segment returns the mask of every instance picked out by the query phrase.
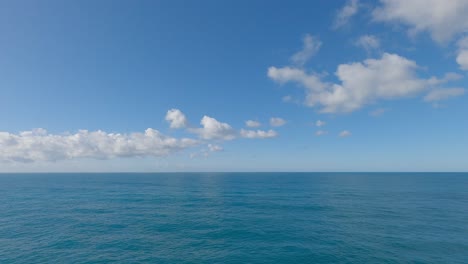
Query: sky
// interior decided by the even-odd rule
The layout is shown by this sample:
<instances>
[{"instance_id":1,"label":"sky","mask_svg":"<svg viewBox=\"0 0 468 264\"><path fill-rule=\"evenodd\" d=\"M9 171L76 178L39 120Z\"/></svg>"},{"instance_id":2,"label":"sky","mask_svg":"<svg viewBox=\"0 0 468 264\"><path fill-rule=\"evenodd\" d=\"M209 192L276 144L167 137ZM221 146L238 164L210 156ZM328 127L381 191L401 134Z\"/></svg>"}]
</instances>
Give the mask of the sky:
<instances>
[{"instance_id":1,"label":"sky","mask_svg":"<svg viewBox=\"0 0 468 264\"><path fill-rule=\"evenodd\" d=\"M294 1L179 1L103 1L20 0L0 2L0 172L134 172L205 171L468 171L468 103L466 94L468 66L468 0Z\"/></svg>"}]
</instances>

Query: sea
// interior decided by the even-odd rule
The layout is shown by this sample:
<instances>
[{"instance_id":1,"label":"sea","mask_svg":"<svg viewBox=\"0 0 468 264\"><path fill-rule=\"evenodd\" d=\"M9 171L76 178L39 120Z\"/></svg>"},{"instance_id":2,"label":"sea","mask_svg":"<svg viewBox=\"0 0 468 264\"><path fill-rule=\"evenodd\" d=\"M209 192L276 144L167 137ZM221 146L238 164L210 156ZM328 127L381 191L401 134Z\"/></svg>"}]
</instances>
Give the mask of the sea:
<instances>
[{"instance_id":1,"label":"sea","mask_svg":"<svg viewBox=\"0 0 468 264\"><path fill-rule=\"evenodd\" d=\"M51 174L0 174L0 263L255 263L468 263L468 173L147 173L109 173L105 174L83 173L69 174L55 173Z\"/></svg>"}]
</instances>

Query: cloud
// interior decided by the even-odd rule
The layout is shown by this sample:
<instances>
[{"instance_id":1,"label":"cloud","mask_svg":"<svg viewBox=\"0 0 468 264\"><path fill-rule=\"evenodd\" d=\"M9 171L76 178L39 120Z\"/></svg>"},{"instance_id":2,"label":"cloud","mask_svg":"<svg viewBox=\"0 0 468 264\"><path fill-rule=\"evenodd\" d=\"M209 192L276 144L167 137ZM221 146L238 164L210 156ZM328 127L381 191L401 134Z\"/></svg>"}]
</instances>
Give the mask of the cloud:
<instances>
[{"instance_id":1,"label":"cloud","mask_svg":"<svg viewBox=\"0 0 468 264\"><path fill-rule=\"evenodd\" d=\"M456 58L456 62L459 64L461 69L464 70L468 70L468 49L460 50Z\"/></svg>"},{"instance_id":2,"label":"cloud","mask_svg":"<svg viewBox=\"0 0 468 264\"><path fill-rule=\"evenodd\" d=\"M165 135L152 128L148 128L143 132L127 133L110 133L100 130L95 131L81 130L75 133L50 134L44 129L40 128L29 131L25 131L18 133L0 132L0 162L25 163L39 161L56 161L76 159L99 159L149 157L164 157L189 148L197 147L203 144L207 144L207 148L203 149L199 152L191 155L191 157L200 155L207 156L211 152L218 152L224 150L221 146L213 143L213 141L233 140L240 137L261 139L276 137L277 133L272 130L267 131L257 130L245 130L237 131L228 124L220 122L210 116L204 116L200 123L203 127L195 128L187 128L187 132L196 133L201 139L184 138L177 138ZM166 119L172 128L181 128L187 126L187 118L179 109L170 109L166 115Z\"/></svg>"},{"instance_id":3,"label":"cloud","mask_svg":"<svg viewBox=\"0 0 468 264\"><path fill-rule=\"evenodd\" d=\"M463 76L459 74L451 72L449 72L445 74L443 78L440 78L432 77L428 79L428 84L433 86L443 84L449 82L458 80L462 78L463 78Z\"/></svg>"},{"instance_id":4,"label":"cloud","mask_svg":"<svg viewBox=\"0 0 468 264\"><path fill-rule=\"evenodd\" d=\"M74 134L48 134L46 130L42 129L37 129L30 131L25 131L18 134L14 134L6 132L0 132L0 161L15 162L56 161L79 158L106 159L118 157L147 157L145 156L158 157L165 156L184 149L198 145L199 141L187 138L178 139L164 135L152 128L148 128L142 133L121 134L119 133L108 133L100 130L96 131L81 130Z\"/></svg>"},{"instance_id":5,"label":"cloud","mask_svg":"<svg viewBox=\"0 0 468 264\"><path fill-rule=\"evenodd\" d=\"M339 133L339 137L347 137L351 136L351 132L348 131L348 130L344 130Z\"/></svg>"},{"instance_id":6,"label":"cloud","mask_svg":"<svg viewBox=\"0 0 468 264\"><path fill-rule=\"evenodd\" d=\"M377 117L382 115L389 110L385 108L378 108L374 110L373 110L370 112L369 113L370 116Z\"/></svg>"},{"instance_id":7,"label":"cloud","mask_svg":"<svg viewBox=\"0 0 468 264\"><path fill-rule=\"evenodd\" d=\"M173 128L183 128L187 126L187 119L185 115L178 109L169 109L167 113L165 119L167 121L170 123L170 127Z\"/></svg>"},{"instance_id":8,"label":"cloud","mask_svg":"<svg viewBox=\"0 0 468 264\"><path fill-rule=\"evenodd\" d=\"M245 122L246 126L249 127L260 127L261 125L261 123L257 121L249 120Z\"/></svg>"},{"instance_id":9,"label":"cloud","mask_svg":"<svg viewBox=\"0 0 468 264\"><path fill-rule=\"evenodd\" d=\"M286 123L287 122L283 119L278 117L274 117L270 118L270 125L275 127L279 127L285 125Z\"/></svg>"},{"instance_id":10,"label":"cloud","mask_svg":"<svg viewBox=\"0 0 468 264\"><path fill-rule=\"evenodd\" d=\"M379 48L380 47L380 43L379 39L375 36L371 35L363 35L356 40L355 45L359 47L363 48L368 52Z\"/></svg>"},{"instance_id":11,"label":"cloud","mask_svg":"<svg viewBox=\"0 0 468 264\"><path fill-rule=\"evenodd\" d=\"M208 144L208 150L211 152L219 152L224 150L221 146L214 144Z\"/></svg>"},{"instance_id":12,"label":"cloud","mask_svg":"<svg viewBox=\"0 0 468 264\"><path fill-rule=\"evenodd\" d=\"M465 92L466 91L462 88L449 88L445 89L437 89L433 90L427 94L424 98L424 101L431 102L439 101L448 99L452 97L462 96Z\"/></svg>"},{"instance_id":13,"label":"cloud","mask_svg":"<svg viewBox=\"0 0 468 264\"><path fill-rule=\"evenodd\" d=\"M324 82L318 74L297 68L287 67L280 68L270 67L267 74L271 79L280 83L295 82L305 89L306 95L304 103L310 107L321 106L320 112L327 113L352 112L370 103L383 99L392 99L403 98L417 95L438 84L450 81L454 76L450 75L440 79L433 77L429 79L422 79L417 76L416 72L420 67L413 61L396 54L384 53L380 59L367 59L362 62L356 62L338 65L335 74L339 82L335 83L331 82Z\"/></svg>"},{"instance_id":14,"label":"cloud","mask_svg":"<svg viewBox=\"0 0 468 264\"><path fill-rule=\"evenodd\" d=\"M316 90L322 90L326 88L327 84L323 83L318 75L314 73L310 73L310 74L301 69L287 66L282 68L272 67L269 68L267 74L271 79L282 84L293 81L300 83L306 87L310 87Z\"/></svg>"},{"instance_id":15,"label":"cloud","mask_svg":"<svg viewBox=\"0 0 468 264\"><path fill-rule=\"evenodd\" d=\"M308 33L303 39L303 49L292 56L291 59L292 62L297 65L302 66L313 56L317 53L320 48L322 44L322 42L316 37L312 36Z\"/></svg>"},{"instance_id":16,"label":"cloud","mask_svg":"<svg viewBox=\"0 0 468 264\"><path fill-rule=\"evenodd\" d=\"M191 128L187 131L197 134L201 138L207 140L232 140L239 137L248 138L254 139L255 138L259 139L276 137L278 135L276 131L272 130L265 131L261 130L251 130L241 129L239 132L232 128L229 124L220 122L213 118L208 116L204 116L201 121L202 128ZM261 125L259 122L251 120L246 121L246 125L250 127L257 127ZM286 122L280 118L274 118L274 121L277 126L284 124Z\"/></svg>"},{"instance_id":17,"label":"cloud","mask_svg":"<svg viewBox=\"0 0 468 264\"><path fill-rule=\"evenodd\" d=\"M224 150L220 145L213 144L209 144L208 143L207 148L201 149L200 151L196 152L190 154L190 158L192 159L200 157L202 157L206 158L210 156L210 153L215 152L220 152Z\"/></svg>"},{"instance_id":18,"label":"cloud","mask_svg":"<svg viewBox=\"0 0 468 264\"><path fill-rule=\"evenodd\" d=\"M345 6L338 12L336 16L333 24L333 28L336 29L341 27L348 23L348 22L352 16L353 17L358 12L359 8L359 1L357 0L348 0Z\"/></svg>"},{"instance_id":19,"label":"cloud","mask_svg":"<svg viewBox=\"0 0 468 264\"><path fill-rule=\"evenodd\" d=\"M261 130L248 130L242 129L240 132L241 137L253 139L256 138L262 139L267 138L272 138L277 136L278 135L276 131L272 130L265 131Z\"/></svg>"},{"instance_id":20,"label":"cloud","mask_svg":"<svg viewBox=\"0 0 468 264\"><path fill-rule=\"evenodd\" d=\"M456 62L461 66L459 67L463 70L468 70L468 37L465 37L460 40L459 40L457 44L459 48L458 51L457 57L456 58Z\"/></svg>"},{"instance_id":21,"label":"cloud","mask_svg":"<svg viewBox=\"0 0 468 264\"><path fill-rule=\"evenodd\" d=\"M285 95L287 96L283 96L282 99L283 102L291 102L293 99L294 98L290 95Z\"/></svg>"},{"instance_id":22,"label":"cloud","mask_svg":"<svg viewBox=\"0 0 468 264\"><path fill-rule=\"evenodd\" d=\"M328 132L323 130L319 130L315 132L316 137L317 136L320 136L328 134Z\"/></svg>"},{"instance_id":23,"label":"cloud","mask_svg":"<svg viewBox=\"0 0 468 264\"><path fill-rule=\"evenodd\" d=\"M321 127L325 125L326 123L326 122L319 120L317 120L315 124L317 127Z\"/></svg>"},{"instance_id":24,"label":"cloud","mask_svg":"<svg viewBox=\"0 0 468 264\"><path fill-rule=\"evenodd\" d=\"M432 38L436 41L440 43L448 41L457 34L468 32L468 19L466 19L468 12L468 1L464 0L451 0L449 1L439 0L381 0L381 5L373 11L373 17L375 21L402 23L409 27L409 33L413 34L425 31L429 32Z\"/></svg>"},{"instance_id":25,"label":"cloud","mask_svg":"<svg viewBox=\"0 0 468 264\"><path fill-rule=\"evenodd\" d=\"M188 131L198 134L201 138L206 139L231 140L236 137L236 132L229 124L220 122L213 118L205 115L202 119L200 123L202 126L202 128L193 128Z\"/></svg>"}]
</instances>

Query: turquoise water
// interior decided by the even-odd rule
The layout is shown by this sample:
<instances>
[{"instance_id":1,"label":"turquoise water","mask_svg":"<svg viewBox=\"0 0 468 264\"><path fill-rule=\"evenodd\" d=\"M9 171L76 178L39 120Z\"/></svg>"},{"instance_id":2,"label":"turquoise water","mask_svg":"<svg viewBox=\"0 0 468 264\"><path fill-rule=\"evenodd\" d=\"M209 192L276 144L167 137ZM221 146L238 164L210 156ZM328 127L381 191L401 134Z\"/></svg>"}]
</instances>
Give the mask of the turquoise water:
<instances>
[{"instance_id":1,"label":"turquoise water","mask_svg":"<svg viewBox=\"0 0 468 264\"><path fill-rule=\"evenodd\" d=\"M192 174L0 174L0 263L268 263L468 263L468 174L388 173L222 173Z\"/></svg>"}]
</instances>

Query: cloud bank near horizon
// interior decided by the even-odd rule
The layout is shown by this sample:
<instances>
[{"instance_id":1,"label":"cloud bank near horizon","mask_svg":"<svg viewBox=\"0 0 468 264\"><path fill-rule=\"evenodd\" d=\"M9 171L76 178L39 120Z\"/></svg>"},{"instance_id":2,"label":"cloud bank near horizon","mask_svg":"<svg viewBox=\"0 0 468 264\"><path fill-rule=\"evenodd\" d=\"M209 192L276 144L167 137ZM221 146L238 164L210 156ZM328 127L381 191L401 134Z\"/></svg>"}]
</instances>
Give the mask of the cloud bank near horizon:
<instances>
[{"instance_id":1,"label":"cloud bank near horizon","mask_svg":"<svg viewBox=\"0 0 468 264\"><path fill-rule=\"evenodd\" d=\"M16 133L0 132L0 162L27 163L38 161L57 161L75 159L96 159L100 160L116 158L149 157L163 157L192 148L207 145L210 152L220 152L223 148L216 143L240 138L253 139L275 138L279 134L273 130L235 130L231 125L221 122L209 116L205 116L200 120L201 127L189 127L187 118L183 112L178 109L172 109L167 112L165 119L169 124L169 128L180 129L185 128L188 133L195 134L198 138L184 137L178 138L166 135L155 129L149 128L143 132L125 133L111 133L100 130L95 131L81 130L75 133L52 134L41 128Z\"/></svg>"}]
</instances>

